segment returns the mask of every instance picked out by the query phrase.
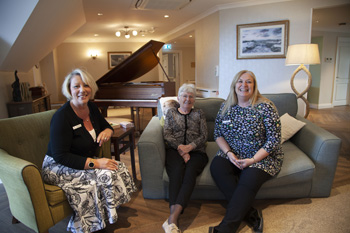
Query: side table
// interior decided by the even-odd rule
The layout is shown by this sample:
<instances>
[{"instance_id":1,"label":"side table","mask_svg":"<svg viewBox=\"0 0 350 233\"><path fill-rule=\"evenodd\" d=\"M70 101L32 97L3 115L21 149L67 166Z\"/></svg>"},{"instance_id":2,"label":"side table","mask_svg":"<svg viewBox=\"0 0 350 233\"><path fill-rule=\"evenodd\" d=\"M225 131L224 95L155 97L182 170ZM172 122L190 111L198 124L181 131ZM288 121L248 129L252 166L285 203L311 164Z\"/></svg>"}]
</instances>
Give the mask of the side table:
<instances>
[{"instance_id":1,"label":"side table","mask_svg":"<svg viewBox=\"0 0 350 233\"><path fill-rule=\"evenodd\" d=\"M119 127L121 128L114 129L114 132L111 138L111 142L112 142L114 147L115 159L119 161L120 161L120 154L124 152L129 148L130 150L132 172L134 180L136 181L136 175L135 158L134 151L135 143L135 139L134 135L135 127L125 128ZM127 136L130 139L126 140ZM121 147L119 146L122 145Z\"/></svg>"}]
</instances>

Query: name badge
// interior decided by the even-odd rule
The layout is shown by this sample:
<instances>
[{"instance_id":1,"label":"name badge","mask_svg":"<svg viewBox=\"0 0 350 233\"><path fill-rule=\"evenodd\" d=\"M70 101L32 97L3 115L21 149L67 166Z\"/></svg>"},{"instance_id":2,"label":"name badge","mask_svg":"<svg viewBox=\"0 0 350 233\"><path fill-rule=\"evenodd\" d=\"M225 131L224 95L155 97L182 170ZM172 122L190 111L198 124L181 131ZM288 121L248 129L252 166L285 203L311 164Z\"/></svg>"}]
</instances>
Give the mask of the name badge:
<instances>
[{"instance_id":1,"label":"name badge","mask_svg":"<svg viewBox=\"0 0 350 233\"><path fill-rule=\"evenodd\" d=\"M221 123L226 124L227 124L231 122L231 120L225 120Z\"/></svg>"},{"instance_id":2,"label":"name badge","mask_svg":"<svg viewBox=\"0 0 350 233\"><path fill-rule=\"evenodd\" d=\"M80 124L73 126L73 130L75 130L83 126Z\"/></svg>"}]
</instances>

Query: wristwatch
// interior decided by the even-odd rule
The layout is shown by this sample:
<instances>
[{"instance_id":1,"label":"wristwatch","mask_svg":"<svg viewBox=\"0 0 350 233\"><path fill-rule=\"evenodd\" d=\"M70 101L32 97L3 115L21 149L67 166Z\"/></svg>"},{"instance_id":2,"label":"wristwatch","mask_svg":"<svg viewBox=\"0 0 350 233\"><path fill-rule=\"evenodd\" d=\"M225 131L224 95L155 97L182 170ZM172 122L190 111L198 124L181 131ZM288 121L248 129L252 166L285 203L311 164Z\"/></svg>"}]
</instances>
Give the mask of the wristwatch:
<instances>
[{"instance_id":1,"label":"wristwatch","mask_svg":"<svg viewBox=\"0 0 350 233\"><path fill-rule=\"evenodd\" d=\"M94 159L90 159L89 163L88 164L89 169L90 168L94 168L95 164L94 163Z\"/></svg>"}]
</instances>

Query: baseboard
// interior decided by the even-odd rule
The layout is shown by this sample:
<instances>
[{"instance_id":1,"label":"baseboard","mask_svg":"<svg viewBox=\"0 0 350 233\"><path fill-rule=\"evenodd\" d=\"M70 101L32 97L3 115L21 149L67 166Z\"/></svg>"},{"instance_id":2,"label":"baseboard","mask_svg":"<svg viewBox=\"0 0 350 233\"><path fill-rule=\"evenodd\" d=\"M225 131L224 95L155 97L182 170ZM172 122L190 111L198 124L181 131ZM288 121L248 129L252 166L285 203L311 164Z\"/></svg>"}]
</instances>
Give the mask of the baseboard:
<instances>
[{"instance_id":1,"label":"baseboard","mask_svg":"<svg viewBox=\"0 0 350 233\"><path fill-rule=\"evenodd\" d=\"M310 104L310 108L315 109L320 109L333 108L333 105L330 103L326 104Z\"/></svg>"}]
</instances>

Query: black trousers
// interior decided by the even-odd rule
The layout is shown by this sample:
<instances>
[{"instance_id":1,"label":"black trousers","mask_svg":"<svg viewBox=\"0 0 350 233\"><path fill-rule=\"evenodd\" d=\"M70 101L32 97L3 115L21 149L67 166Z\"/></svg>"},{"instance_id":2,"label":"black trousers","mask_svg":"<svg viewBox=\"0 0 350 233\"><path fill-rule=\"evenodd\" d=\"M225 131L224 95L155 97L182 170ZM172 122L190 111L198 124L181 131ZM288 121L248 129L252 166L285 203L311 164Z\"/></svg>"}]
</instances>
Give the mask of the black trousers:
<instances>
[{"instance_id":1,"label":"black trousers","mask_svg":"<svg viewBox=\"0 0 350 233\"><path fill-rule=\"evenodd\" d=\"M201 173L208 162L208 158L205 153L197 152L190 152L190 159L186 164L176 149L166 149L166 170L169 177L169 205L180 204L184 208L186 207L196 183L196 177Z\"/></svg>"},{"instance_id":2,"label":"black trousers","mask_svg":"<svg viewBox=\"0 0 350 233\"><path fill-rule=\"evenodd\" d=\"M263 183L267 181L272 176L262 170L257 168L250 168L248 167L242 170L239 169L227 159L222 157L216 156L213 160L210 168L212 177L220 190L222 191L225 197L228 202L225 215L221 223L216 228L219 232L228 233L236 232L241 222L251 208L256 195Z\"/></svg>"}]
</instances>

